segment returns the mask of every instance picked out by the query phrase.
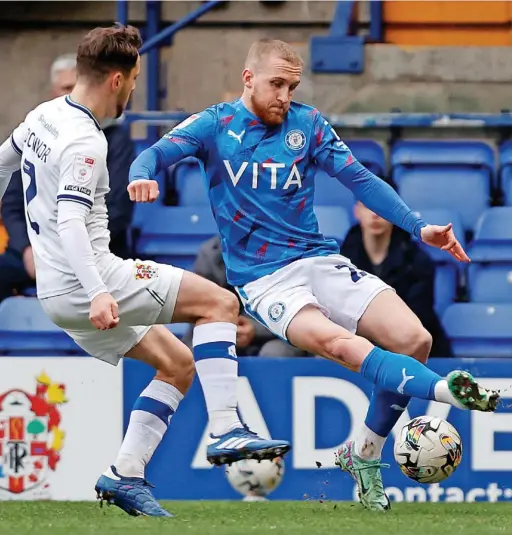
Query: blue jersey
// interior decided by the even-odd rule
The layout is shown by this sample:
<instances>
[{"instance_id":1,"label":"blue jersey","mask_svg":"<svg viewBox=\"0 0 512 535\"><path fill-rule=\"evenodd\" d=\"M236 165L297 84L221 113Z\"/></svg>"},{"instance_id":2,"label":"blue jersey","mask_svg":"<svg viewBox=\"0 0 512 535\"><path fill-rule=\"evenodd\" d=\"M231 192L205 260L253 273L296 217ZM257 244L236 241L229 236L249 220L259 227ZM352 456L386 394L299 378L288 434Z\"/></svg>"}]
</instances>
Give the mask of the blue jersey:
<instances>
[{"instance_id":1,"label":"blue jersey","mask_svg":"<svg viewBox=\"0 0 512 535\"><path fill-rule=\"evenodd\" d=\"M368 175L374 180L379 180L360 165L329 124L316 109L293 101L284 121L280 126L266 126L238 100L232 103L218 104L190 117L172 130L150 150L156 151L151 155L142 153L132 167L130 179L153 178L160 169L186 156L195 156L203 162L212 211L219 228L228 282L234 286L241 286L269 274L298 259L339 253L339 245L321 234L313 208L315 183L314 178L318 167L338 178L355 192L367 189ZM415 231L414 224L419 222L395 195L403 206L398 218L413 219L405 222L409 230ZM349 174L344 171L358 163Z\"/></svg>"}]
</instances>

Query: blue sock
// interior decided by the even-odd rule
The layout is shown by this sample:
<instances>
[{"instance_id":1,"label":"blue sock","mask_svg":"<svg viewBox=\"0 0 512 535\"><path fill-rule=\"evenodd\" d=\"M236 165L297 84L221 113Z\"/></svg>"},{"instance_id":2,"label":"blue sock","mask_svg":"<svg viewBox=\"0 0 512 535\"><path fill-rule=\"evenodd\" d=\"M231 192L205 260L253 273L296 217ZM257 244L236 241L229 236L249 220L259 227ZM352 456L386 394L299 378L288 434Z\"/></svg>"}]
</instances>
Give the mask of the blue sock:
<instances>
[{"instance_id":1,"label":"blue sock","mask_svg":"<svg viewBox=\"0 0 512 535\"><path fill-rule=\"evenodd\" d=\"M194 327L193 336L194 356L196 364L196 369L203 391L208 413L211 433L216 436L222 435L242 425L238 417L237 408L238 360L235 348L237 325L224 322L214 322Z\"/></svg>"},{"instance_id":2,"label":"blue sock","mask_svg":"<svg viewBox=\"0 0 512 535\"><path fill-rule=\"evenodd\" d=\"M411 398L407 396L395 393L384 389L375 385L365 421L365 425L373 432L382 437L387 437L407 406Z\"/></svg>"},{"instance_id":3,"label":"blue sock","mask_svg":"<svg viewBox=\"0 0 512 535\"><path fill-rule=\"evenodd\" d=\"M420 362L411 357L391 352L375 347L362 363L360 371L361 375L379 387L394 393L396 392L402 395L435 401L435 386L442 378Z\"/></svg>"}]
</instances>

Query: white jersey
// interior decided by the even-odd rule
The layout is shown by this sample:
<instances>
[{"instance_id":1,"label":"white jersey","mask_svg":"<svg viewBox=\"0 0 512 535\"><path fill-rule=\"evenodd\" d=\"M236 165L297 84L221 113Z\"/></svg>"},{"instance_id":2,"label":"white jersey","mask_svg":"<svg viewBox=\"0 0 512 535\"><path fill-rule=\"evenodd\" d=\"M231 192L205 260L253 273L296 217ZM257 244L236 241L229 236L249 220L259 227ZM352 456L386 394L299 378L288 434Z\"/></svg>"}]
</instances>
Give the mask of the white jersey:
<instances>
[{"instance_id":1,"label":"white jersey","mask_svg":"<svg viewBox=\"0 0 512 535\"><path fill-rule=\"evenodd\" d=\"M21 156L21 171L25 200L25 208L28 234L33 251L36 269L38 297L43 298L65 294L81 286L65 255L58 233L57 221L58 203L66 200L90 208L85 222L97 266L109 254L110 235L108 229L108 219L105 197L109 191L109 179L106 161L107 155L107 141L97 121L89 110L66 97L60 97L40 105L28 114L24 122L11 135L12 146Z\"/></svg>"}]
</instances>

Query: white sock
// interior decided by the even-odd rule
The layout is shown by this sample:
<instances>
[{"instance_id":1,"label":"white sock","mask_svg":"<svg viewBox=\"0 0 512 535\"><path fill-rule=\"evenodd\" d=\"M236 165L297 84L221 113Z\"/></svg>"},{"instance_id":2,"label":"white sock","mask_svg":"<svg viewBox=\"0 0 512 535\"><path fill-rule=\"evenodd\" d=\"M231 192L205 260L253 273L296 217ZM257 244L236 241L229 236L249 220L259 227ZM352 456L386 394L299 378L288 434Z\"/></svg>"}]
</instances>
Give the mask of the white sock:
<instances>
[{"instance_id":1,"label":"white sock","mask_svg":"<svg viewBox=\"0 0 512 535\"><path fill-rule=\"evenodd\" d=\"M162 439L172 417L184 395L172 385L158 380L153 380L140 395L135 404L131 414L128 428L114 465L121 476L145 478L145 468ZM108 469L106 475L112 472Z\"/></svg>"},{"instance_id":2,"label":"white sock","mask_svg":"<svg viewBox=\"0 0 512 535\"><path fill-rule=\"evenodd\" d=\"M358 457L365 460L377 460L381 458L383 447L387 437L381 437L375 433L365 425L363 423L363 427L360 432L355 441L355 452Z\"/></svg>"},{"instance_id":3,"label":"white sock","mask_svg":"<svg viewBox=\"0 0 512 535\"><path fill-rule=\"evenodd\" d=\"M455 407L464 410L469 410L455 398L449 389L447 381L443 379L437 382L435 386L434 394L436 401L445 403L450 404Z\"/></svg>"},{"instance_id":4,"label":"white sock","mask_svg":"<svg viewBox=\"0 0 512 535\"><path fill-rule=\"evenodd\" d=\"M193 342L197 373L201 383L209 417L210 431L213 435L221 435L242 426L237 412L238 400L237 395L238 373L238 365L235 347L237 326L230 323L217 322L195 326L193 334Z\"/></svg>"}]
</instances>

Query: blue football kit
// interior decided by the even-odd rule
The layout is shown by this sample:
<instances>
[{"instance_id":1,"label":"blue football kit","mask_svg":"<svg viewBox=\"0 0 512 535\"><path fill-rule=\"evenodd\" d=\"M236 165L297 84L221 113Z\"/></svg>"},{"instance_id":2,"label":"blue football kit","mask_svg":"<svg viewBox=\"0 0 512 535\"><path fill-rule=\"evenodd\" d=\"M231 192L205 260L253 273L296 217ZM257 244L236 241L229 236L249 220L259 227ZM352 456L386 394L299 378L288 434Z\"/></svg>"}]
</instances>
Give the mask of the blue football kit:
<instances>
[{"instance_id":1,"label":"blue football kit","mask_svg":"<svg viewBox=\"0 0 512 535\"><path fill-rule=\"evenodd\" d=\"M313 207L316 171L321 169L338 180L369 208L390 221L417 236L425 223L414 215L390 186L362 166L317 109L293 101L283 124L276 126L266 126L239 100L229 103L221 103L189 117L136 159L131 169L130 180L152 179L162 170L191 155L203 162L211 207L219 229L228 282L233 286L241 287L300 259L339 253L339 246L334 240L326 239L320 231Z\"/></svg>"}]
</instances>

